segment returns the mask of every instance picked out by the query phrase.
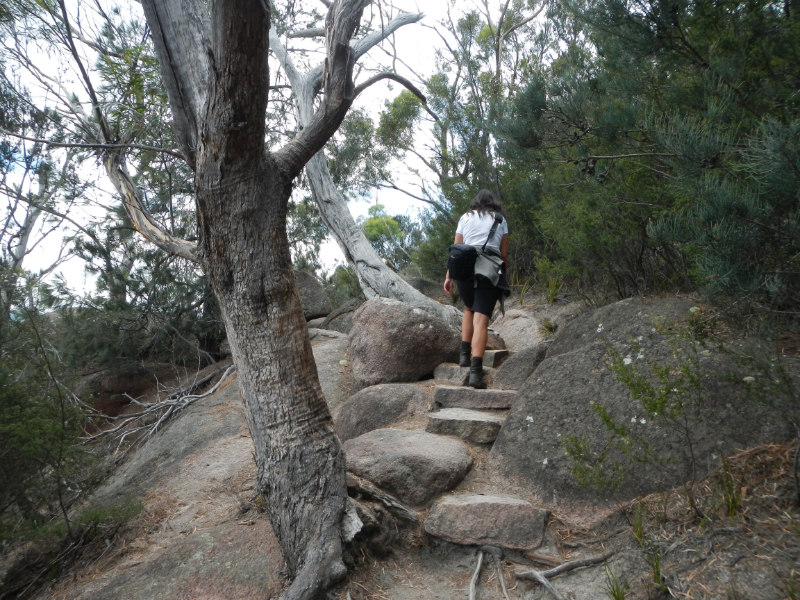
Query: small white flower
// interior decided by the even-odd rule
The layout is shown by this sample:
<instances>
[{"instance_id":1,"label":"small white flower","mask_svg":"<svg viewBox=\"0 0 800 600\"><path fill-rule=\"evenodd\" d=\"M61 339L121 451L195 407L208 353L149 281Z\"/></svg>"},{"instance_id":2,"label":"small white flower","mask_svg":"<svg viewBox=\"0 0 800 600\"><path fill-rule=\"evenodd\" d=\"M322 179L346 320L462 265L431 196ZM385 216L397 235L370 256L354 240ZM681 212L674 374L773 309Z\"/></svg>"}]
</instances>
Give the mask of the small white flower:
<instances>
[{"instance_id":1,"label":"small white flower","mask_svg":"<svg viewBox=\"0 0 800 600\"><path fill-rule=\"evenodd\" d=\"M545 458L542 463L544 467L548 465L548 458Z\"/></svg>"},{"instance_id":2,"label":"small white flower","mask_svg":"<svg viewBox=\"0 0 800 600\"><path fill-rule=\"evenodd\" d=\"M645 418L641 418L639 422L641 423L639 424L645 425L647 422Z\"/></svg>"},{"instance_id":3,"label":"small white flower","mask_svg":"<svg viewBox=\"0 0 800 600\"><path fill-rule=\"evenodd\" d=\"M635 416L634 415L631 419L631 423L636 423L637 421L637 417Z\"/></svg>"},{"instance_id":4,"label":"small white flower","mask_svg":"<svg viewBox=\"0 0 800 600\"><path fill-rule=\"evenodd\" d=\"M754 383L755 381L755 377L751 376L747 376L743 378L743 382L748 383L746 384Z\"/></svg>"},{"instance_id":5,"label":"small white flower","mask_svg":"<svg viewBox=\"0 0 800 600\"><path fill-rule=\"evenodd\" d=\"M602 332L604 329L603 325L604 324L600 323L597 328L597 333L602 333Z\"/></svg>"},{"instance_id":6,"label":"small white flower","mask_svg":"<svg viewBox=\"0 0 800 600\"><path fill-rule=\"evenodd\" d=\"M629 354L628 356L624 357L623 360L623 364L626 365L630 365L633 361L633 360Z\"/></svg>"},{"instance_id":7,"label":"small white flower","mask_svg":"<svg viewBox=\"0 0 800 600\"><path fill-rule=\"evenodd\" d=\"M694 314L700 311L700 308L697 306L693 306L689 309L689 313Z\"/></svg>"},{"instance_id":8,"label":"small white flower","mask_svg":"<svg viewBox=\"0 0 800 600\"><path fill-rule=\"evenodd\" d=\"M645 352L641 351L637 354L637 360L643 360L645 357L644 353Z\"/></svg>"},{"instance_id":9,"label":"small white flower","mask_svg":"<svg viewBox=\"0 0 800 600\"><path fill-rule=\"evenodd\" d=\"M534 420L532 416L528 415L526 418L526 421L530 423L533 423Z\"/></svg>"}]
</instances>

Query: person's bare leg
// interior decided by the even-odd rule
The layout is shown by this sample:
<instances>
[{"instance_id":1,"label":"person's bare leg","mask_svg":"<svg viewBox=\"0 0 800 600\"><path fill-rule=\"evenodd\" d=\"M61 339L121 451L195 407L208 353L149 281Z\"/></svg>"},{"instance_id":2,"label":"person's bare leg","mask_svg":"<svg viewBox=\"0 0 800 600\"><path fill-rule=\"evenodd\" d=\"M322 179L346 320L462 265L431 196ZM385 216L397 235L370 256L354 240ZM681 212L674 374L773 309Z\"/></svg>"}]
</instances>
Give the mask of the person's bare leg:
<instances>
[{"instance_id":1,"label":"person's bare leg","mask_svg":"<svg viewBox=\"0 0 800 600\"><path fill-rule=\"evenodd\" d=\"M487 342L488 332L489 316L475 312L472 319L472 334L471 338L472 346L472 358L482 358L484 354ZM462 335L463 333L463 323L462 325Z\"/></svg>"},{"instance_id":2,"label":"person's bare leg","mask_svg":"<svg viewBox=\"0 0 800 600\"><path fill-rule=\"evenodd\" d=\"M474 319L473 315L474 313L469 309L465 307L464 312L462 319L462 333L461 340L465 342L472 342L474 327L473 323Z\"/></svg>"}]
</instances>

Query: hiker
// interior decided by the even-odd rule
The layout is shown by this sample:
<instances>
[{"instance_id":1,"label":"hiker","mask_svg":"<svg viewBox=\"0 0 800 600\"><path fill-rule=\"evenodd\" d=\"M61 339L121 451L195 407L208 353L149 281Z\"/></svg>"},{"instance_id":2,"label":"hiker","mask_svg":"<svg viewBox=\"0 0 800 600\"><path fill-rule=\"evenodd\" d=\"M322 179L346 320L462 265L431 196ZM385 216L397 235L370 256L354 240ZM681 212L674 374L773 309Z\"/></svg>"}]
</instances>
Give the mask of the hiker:
<instances>
[{"instance_id":1,"label":"hiker","mask_svg":"<svg viewBox=\"0 0 800 600\"><path fill-rule=\"evenodd\" d=\"M502 216L502 209L498 200L490 191L483 189L476 194L471 203L468 211L460 217L456 231L454 243L482 247L486 254L496 254L503 260L496 286L487 278L481 276L455 280L459 293L465 304L462 320L462 328L459 366L470 366L468 385L478 389L487 388L483 376L483 360L488 334L488 325L496 303L509 289L505 273L505 267L508 257L508 228L506 220ZM446 293L450 294L452 290L453 280L448 269L443 286Z\"/></svg>"}]
</instances>

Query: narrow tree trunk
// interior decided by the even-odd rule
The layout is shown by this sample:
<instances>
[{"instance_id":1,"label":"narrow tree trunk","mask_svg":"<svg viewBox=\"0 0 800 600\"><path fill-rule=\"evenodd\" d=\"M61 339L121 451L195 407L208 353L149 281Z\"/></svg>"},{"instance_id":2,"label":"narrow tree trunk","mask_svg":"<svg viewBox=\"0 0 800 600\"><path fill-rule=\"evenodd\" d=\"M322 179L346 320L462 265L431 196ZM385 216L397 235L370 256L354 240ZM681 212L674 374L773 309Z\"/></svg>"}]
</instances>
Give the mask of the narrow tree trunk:
<instances>
[{"instance_id":1,"label":"narrow tree trunk","mask_svg":"<svg viewBox=\"0 0 800 600\"><path fill-rule=\"evenodd\" d=\"M296 578L283 599L313 598L346 573L341 558L340 530L346 497L344 457L319 382L290 262L289 246L285 231L286 207L292 184L267 157L221 175L214 169L198 169L197 196L201 217L201 253L207 274L220 303L255 445L259 489L264 495L272 525L283 549L290 575Z\"/></svg>"},{"instance_id":2,"label":"narrow tree trunk","mask_svg":"<svg viewBox=\"0 0 800 600\"><path fill-rule=\"evenodd\" d=\"M462 314L452 306L444 305L426 296L414 288L388 267L378 255L354 220L347 207L345 200L336 187L326 163L324 152L320 151L306 164L306 170L311 186L312 192L323 219L346 258L353 267L358 277L362 290L367 297L383 297L396 299L435 315L452 324L460 327ZM446 257L442 256L442 280L446 269Z\"/></svg>"}]
</instances>

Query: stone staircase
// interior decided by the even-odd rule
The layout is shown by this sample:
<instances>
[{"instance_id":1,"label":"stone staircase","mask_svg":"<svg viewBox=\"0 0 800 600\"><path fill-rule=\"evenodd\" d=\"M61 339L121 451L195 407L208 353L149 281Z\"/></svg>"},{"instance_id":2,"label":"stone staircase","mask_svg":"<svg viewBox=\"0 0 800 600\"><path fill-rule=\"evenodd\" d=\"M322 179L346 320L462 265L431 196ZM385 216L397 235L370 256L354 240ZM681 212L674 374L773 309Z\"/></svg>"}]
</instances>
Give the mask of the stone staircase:
<instances>
[{"instance_id":1,"label":"stone staircase","mask_svg":"<svg viewBox=\"0 0 800 600\"><path fill-rule=\"evenodd\" d=\"M534 507L527 501L506 495L499 495L480 489L462 490L460 485L449 494L440 496L434 503L423 526L428 534L454 543L466 545L496 545L507 549L528 550L542 543L548 512ZM510 355L507 350L486 351L484 358L484 376L489 388L481 390L465 387L470 368L451 364L443 364L434 372L434 379L440 383L435 386L426 431L436 434L458 437L473 447L473 451L487 455L518 396L517 390L492 389L496 371Z\"/></svg>"},{"instance_id":2,"label":"stone staircase","mask_svg":"<svg viewBox=\"0 0 800 600\"><path fill-rule=\"evenodd\" d=\"M461 484L450 493L440 496L433 504L423 526L428 534L457 544L498 546L515 550L529 550L541 545L549 512L535 507L525 500L487 490L475 485L467 486ZM504 423L506 416L519 396L517 390L492 389L496 371L509 356L508 350L486 351L484 358L484 376L489 388L480 390L465 386L470 368L451 364L443 364L434 372L434 379L440 383L435 386L426 428L429 433L457 437L471 446L474 453L486 456Z\"/></svg>"},{"instance_id":3,"label":"stone staircase","mask_svg":"<svg viewBox=\"0 0 800 600\"><path fill-rule=\"evenodd\" d=\"M456 436L472 444L490 444L494 442L507 414L517 397L517 391L513 390L486 389L480 390L464 386L469 376L469 368L451 364L443 364L434 371L434 380L452 383L456 385L438 385L434 388L433 399L433 410L429 413L426 432ZM507 350L486 351L484 358L484 373L487 383L491 386L494 379L494 372L510 354Z\"/></svg>"},{"instance_id":4,"label":"stone staircase","mask_svg":"<svg viewBox=\"0 0 800 600\"><path fill-rule=\"evenodd\" d=\"M548 511L533 506L527 500L500 493L483 475L475 474L476 466L485 462L510 410L519 396L516 390L492 388L495 375L510 353L506 350L486 351L484 358L484 377L489 387L481 391L464 385L468 378L469 368L447 363L440 365L434 372L434 385L426 422L404 429L393 428L373 430L345 443L349 470L375 483L415 509L431 508L422 525L429 535L462 545L487 545L519 550L530 550L542 544Z\"/></svg>"}]
</instances>

